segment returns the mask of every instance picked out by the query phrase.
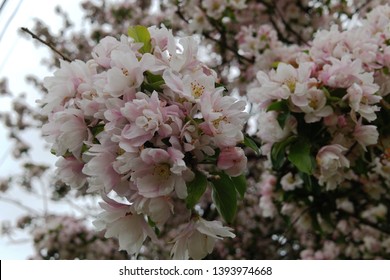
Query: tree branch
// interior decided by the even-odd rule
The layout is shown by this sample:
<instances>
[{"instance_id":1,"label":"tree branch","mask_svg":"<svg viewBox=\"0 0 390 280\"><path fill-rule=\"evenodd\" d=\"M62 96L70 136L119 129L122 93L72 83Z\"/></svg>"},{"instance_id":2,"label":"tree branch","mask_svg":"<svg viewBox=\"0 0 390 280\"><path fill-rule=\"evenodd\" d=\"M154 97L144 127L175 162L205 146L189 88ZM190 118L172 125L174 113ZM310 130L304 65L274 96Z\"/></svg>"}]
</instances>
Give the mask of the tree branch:
<instances>
[{"instance_id":1,"label":"tree branch","mask_svg":"<svg viewBox=\"0 0 390 280\"><path fill-rule=\"evenodd\" d=\"M254 59L248 58L239 54L237 49L236 49L232 46L228 45L227 42L222 39L223 38L227 39L226 38L224 31L219 28L216 21L212 23L214 27L221 35L221 39L217 39L212 36L209 32L205 31L202 32L202 35L206 38L214 42L219 45L222 49L231 51L237 58L240 61L245 61L250 64L254 63ZM189 24L189 21L184 15L179 4L178 3L176 13L179 17L182 20L187 24ZM209 16L208 19L210 20Z\"/></svg>"},{"instance_id":2,"label":"tree branch","mask_svg":"<svg viewBox=\"0 0 390 280\"><path fill-rule=\"evenodd\" d=\"M0 201L1 201L13 204L18 207L25 210L31 214L32 213L38 216L41 214L34 209L23 204L19 201L11 198L4 197L0 197Z\"/></svg>"},{"instance_id":3,"label":"tree branch","mask_svg":"<svg viewBox=\"0 0 390 280\"><path fill-rule=\"evenodd\" d=\"M62 59L68 62L71 62L71 59L67 57L67 56L62 53L51 44L45 41L28 29L29 28L22 27L21 28L22 31L27 33L32 36L32 38L37 40L41 43L47 46L48 47L53 51L62 57Z\"/></svg>"}]
</instances>

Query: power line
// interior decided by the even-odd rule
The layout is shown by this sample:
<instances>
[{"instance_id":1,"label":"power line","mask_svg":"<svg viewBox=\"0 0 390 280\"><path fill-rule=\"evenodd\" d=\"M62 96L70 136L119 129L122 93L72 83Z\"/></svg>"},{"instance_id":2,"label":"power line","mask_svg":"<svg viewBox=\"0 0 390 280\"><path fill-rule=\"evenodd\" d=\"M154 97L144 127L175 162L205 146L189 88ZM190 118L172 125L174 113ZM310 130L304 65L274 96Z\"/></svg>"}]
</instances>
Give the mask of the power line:
<instances>
[{"instance_id":1,"label":"power line","mask_svg":"<svg viewBox=\"0 0 390 280\"><path fill-rule=\"evenodd\" d=\"M24 0L20 0L18 4L12 14L8 19L3 29L3 30L0 35L0 43L7 30L10 24L17 13L23 1ZM6 0L4 0L2 5L3 5Z\"/></svg>"},{"instance_id":2,"label":"power line","mask_svg":"<svg viewBox=\"0 0 390 280\"><path fill-rule=\"evenodd\" d=\"M8 0L3 0L3 1L0 7L0 13L1 13L7 1Z\"/></svg>"}]
</instances>

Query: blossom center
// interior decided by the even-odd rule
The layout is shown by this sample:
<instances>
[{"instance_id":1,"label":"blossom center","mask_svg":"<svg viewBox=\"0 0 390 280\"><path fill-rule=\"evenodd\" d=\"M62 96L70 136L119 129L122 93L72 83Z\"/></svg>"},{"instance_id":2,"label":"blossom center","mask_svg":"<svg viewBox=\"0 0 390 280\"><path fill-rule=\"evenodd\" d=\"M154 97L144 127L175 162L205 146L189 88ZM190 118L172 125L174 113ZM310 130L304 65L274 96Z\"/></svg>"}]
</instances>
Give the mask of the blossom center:
<instances>
[{"instance_id":1,"label":"blossom center","mask_svg":"<svg viewBox=\"0 0 390 280\"><path fill-rule=\"evenodd\" d=\"M219 117L219 118L212 121L213 124L215 128L218 128L220 124L222 121L226 122L227 120L226 116L223 116Z\"/></svg>"},{"instance_id":2,"label":"blossom center","mask_svg":"<svg viewBox=\"0 0 390 280\"><path fill-rule=\"evenodd\" d=\"M159 164L154 167L153 174L156 175L165 180L169 178L171 174L170 169L170 168L169 164L163 163L161 164Z\"/></svg>"},{"instance_id":3,"label":"blossom center","mask_svg":"<svg viewBox=\"0 0 390 280\"><path fill-rule=\"evenodd\" d=\"M290 92L294 92L296 87L296 80L293 78L291 77L289 78L284 81L285 85L289 88Z\"/></svg>"},{"instance_id":4,"label":"blossom center","mask_svg":"<svg viewBox=\"0 0 390 280\"><path fill-rule=\"evenodd\" d=\"M311 100L310 98L309 106L313 109L317 109L319 105L319 102L317 98L312 98Z\"/></svg>"},{"instance_id":5,"label":"blossom center","mask_svg":"<svg viewBox=\"0 0 390 280\"><path fill-rule=\"evenodd\" d=\"M198 82L191 82L191 90L192 94L195 98L199 98L203 95L205 88L202 84L201 86Z\"/></svg>"},{"instance_id":6,"label":"blossom center","mask_svg":"<svg viewBox=\"0 0 390 280\"><path fill-rule=\"evenodd\" d=\"M123 75L127 77L129 75L129 71L127 69L123 68L121 69L123 73Z\"/></svg>"}]
</instances>

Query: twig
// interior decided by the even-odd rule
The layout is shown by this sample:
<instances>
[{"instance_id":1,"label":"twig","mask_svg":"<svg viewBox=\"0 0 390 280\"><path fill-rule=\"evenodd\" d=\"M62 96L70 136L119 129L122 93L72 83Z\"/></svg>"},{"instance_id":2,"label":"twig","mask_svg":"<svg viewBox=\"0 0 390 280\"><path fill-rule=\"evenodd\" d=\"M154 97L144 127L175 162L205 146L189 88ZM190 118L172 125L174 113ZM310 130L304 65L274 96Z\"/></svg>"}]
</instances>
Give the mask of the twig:
<instances>
[{"instance_id":1,"label":"twig","mask_svg":"<svg viewBox=\"0 0 390 280\"><path fill-rule=\"evenodd\" d=\"M293 227L302 217L305 213L309 211L311 207L306 207L306 208L302 210L299 214L291 223L288 227L282 234L282 236L286 236L287 234Z\"/></svg>"},{"instance_id":2,"label":"twig","mask_svg":"<svg viewBox=\"0 0 390 280\"><path fill-rule=\"evenodd\" d=\"M222 39L217 39L212 36L209 32L203 30L202 34L204 37L218 44L221 48L226 49L230 51L241 61L245 61L248 63L254 63L254 59L251 59L246 57L239 54L237 49L232 46L230 46L227 42ZM184 15L179 4L177 4L177 9L176 13L179 17L182 20L187 24L189 24L189 21ZM215 21L213 27L220 33L222 38L224 38L224 36L225 32L219 28Z\"/></svg>"},{"instance_id":3,"label":"twig","mask_svg":"<svg viewBox=\"0 0 390 280\"><path fill-rule=\"evenodd\" d=\"M21 203L21 202L11 198L4 197L0 197L0 201L2 201L10 203L15 205L25 210L38 216L40 215L40 213L36 211L36 210Z\"/></svg>"},{"instance_id":4,"label":"twig","mask_svg":"<svg viewBox=\"0 0 390 280\"><path fill-rule=\"evenodd\" d=\"M92 214L87 211L87 208L80 206L73 202L72 200L68 198L64 198L66 203L67 203L72 207L79 211L80 213L86 215L84 216L89 217L96 218L96 215Z\"/></svg>"},{"instance_id":5,"label":"twig","mask_svg":"<svg viewBox=\"0 0 390 280\"><path fill-rule=\"evenodd\" d=\"M71 62L71 59L67 57L67 56L62 53L51 44L46 41L45 41L38 36L32 32L27 28L23 27L21 27L21 29L22 31L27 33L32 36L32 38L37 40L48 47L56 53L61 56L63 60L70 62Z\"/></svg>"}]
</instances>

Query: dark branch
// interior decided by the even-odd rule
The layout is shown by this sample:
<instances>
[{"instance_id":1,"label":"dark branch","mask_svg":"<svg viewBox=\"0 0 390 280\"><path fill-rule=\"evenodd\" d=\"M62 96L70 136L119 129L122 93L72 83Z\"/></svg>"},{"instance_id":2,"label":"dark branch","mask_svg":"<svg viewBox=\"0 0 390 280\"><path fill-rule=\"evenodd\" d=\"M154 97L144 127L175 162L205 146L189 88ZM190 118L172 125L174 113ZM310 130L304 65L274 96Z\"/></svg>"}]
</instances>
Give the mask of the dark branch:
<instances>
[{"instance_id":1,"label":"dark branch","mask_svg":"<svg viewBox=\"0 0 390 280\"><path fill-rule=\"evenodd\" d=\"M217 22L215 22L217 21L213 22L213 25L216 29L221 35L221 39L217 39L212 36L209 32L205 31L202 32L202 35L206 38L216 43L224 50L228 50L232 52L237 58L240 61L245 61L248 63L254 63L254 59L248 58L239 54L237 49L227 44L228 43L222 39L225 38L226 40L226 35L224 31L219 28ZM187 24L189 24L189 21L184 15L179 4L178 3L176 13L179 17L182 20Z\"/></svg>"},{"instance_id":2,"label":"dark branch","mask_svg":"<svg viewBox=\"0 0 390 280\"><path fill-rule=\"evenodd\" d=\"M27 28L23 27L21 27L21 29L22 31L27 33L32 36L32 38L37 40L41 43L45 45L51 49L53 51L62 57L62 59L66 61L71 62L71 59L67 57L67 56L62 53L52 45L52 44L45 41L38 36L32 32Z\"/></svg>"}]
</instances>

